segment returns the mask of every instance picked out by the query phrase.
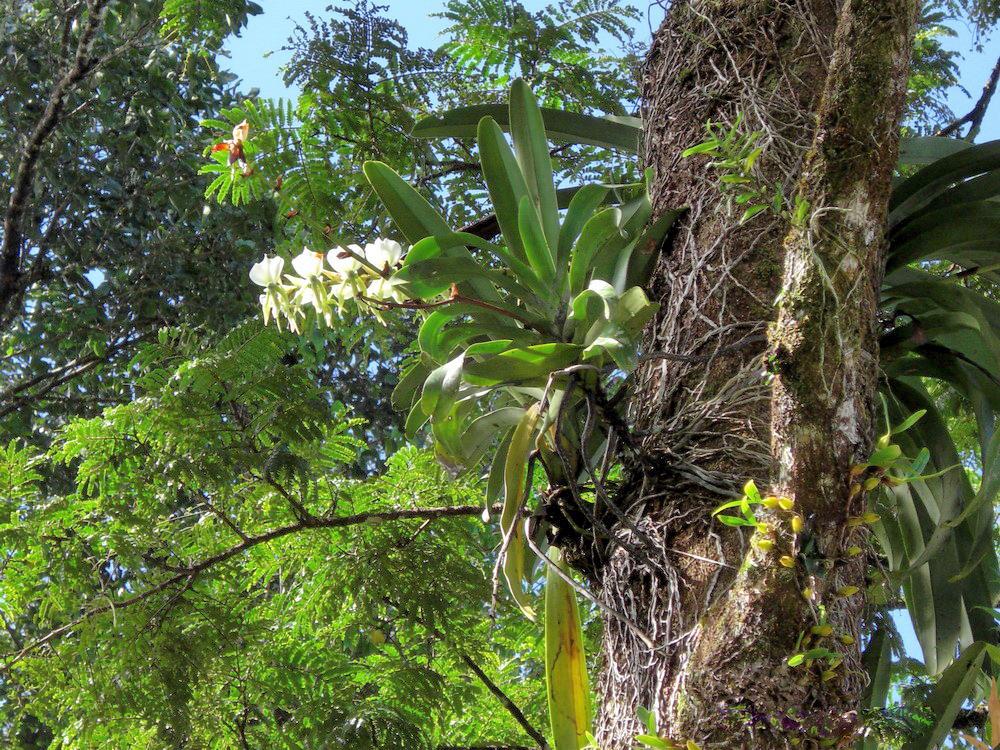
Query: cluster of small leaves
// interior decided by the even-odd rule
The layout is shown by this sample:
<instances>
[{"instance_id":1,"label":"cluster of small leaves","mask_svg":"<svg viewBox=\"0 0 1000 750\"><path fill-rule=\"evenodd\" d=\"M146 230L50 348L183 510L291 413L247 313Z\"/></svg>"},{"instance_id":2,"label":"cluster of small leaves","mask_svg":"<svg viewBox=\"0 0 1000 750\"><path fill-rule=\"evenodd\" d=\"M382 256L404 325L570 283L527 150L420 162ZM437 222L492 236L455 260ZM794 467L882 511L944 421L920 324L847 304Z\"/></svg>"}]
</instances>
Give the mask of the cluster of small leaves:
<instances>
[{"instance_id":1,"label":"cluster of small leaves","mask_svg":"<svg viewBox=\"0 0 1000 750\"><path fill-rule=\"evenodd\" d=\"M859 718L866 728L868 737L878 742L880 747L898 748L907 742L918 737L934 724L934 715L930 709L918 703L914 705L904 705L891 708L862 710L859 714Z\"/></svg>"},{"instance_id":2,"label":"cluster of small leaves","mask_svg":"<svg viewBox=\"0 0 1000 750\"><path fill-rule=\"evenodd\" d=\"M786 217L796 226L803 226L809 215L809 202L802 196L796 193L793 206L787 206L781 183L775 182L772 186L762 183L754 167L764 148L758 144L764 135L763 131L741 132L743 118L742 113L729 129L718 123L708 122L705 127L709 137L706 141L686 149L682 154L684 158L701 154L712 157L711 166L720 173L720 188L736 206L745 207L740 220L741 225L769 208L774 214Z\"/></svg>"},{"instance_id":3,"label":"cluster of small leaves","mask_svg":"<svg viewBox=\"0 0 1000 750\"><path fill-rule=\"evenodd\" d=\"M956 61L960 54L946 47L947 41L957 37L957 33L947 24L949 17L944 11L926 5L921 14L916 32L908 85L905 123L915 135L928 135L952 119L955 115L945 101L946 90L958 84L959 69Z\"/></svg>"},{"instance_id":4,"label":"cluster of small leaves","mask_svg":"<svg viewBox=\"0 0 1000 750\"><path fill-rule=\"evenodd\" d=\"M453 36L442 48L455 58L460 69L485 81L494 81L492 88L483 92L489 102L502 96L513 78L524 78L537 94L542 105L574 111L591 108L621 116L637 108L640 59L639 50L632 45L632 28L641 17L637 9L618 0L564 0L534 12L527 10L522 3L503 0L449 0L445 11L437 15L450 23L445 31ZM603 46L608 43L617 43L625 53L609 53Z\"/></svg>"},{"instance_id":5,"label":"cluster of small leaves","mask_svg":"<svg viewBox=\"0 0 1000 750\"><path fill-rule=\"evenodd\" d=\"M190 47L205 51L215 51L225 38L240 31L246 24L248 17L263 13L261 6L250 0L198 0L194 3L190 0L164 0L160 16L163 21L163 34L168 38L178 38Z\"/></svg>"}]
</instances>

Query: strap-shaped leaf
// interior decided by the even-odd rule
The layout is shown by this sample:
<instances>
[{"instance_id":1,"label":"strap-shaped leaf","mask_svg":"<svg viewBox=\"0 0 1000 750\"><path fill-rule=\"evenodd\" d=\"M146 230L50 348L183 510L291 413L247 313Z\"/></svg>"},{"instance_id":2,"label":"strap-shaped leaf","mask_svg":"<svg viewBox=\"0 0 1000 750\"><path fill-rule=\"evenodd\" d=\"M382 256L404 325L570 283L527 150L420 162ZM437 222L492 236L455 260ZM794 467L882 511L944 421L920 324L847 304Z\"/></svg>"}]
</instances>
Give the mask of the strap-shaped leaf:
<instances>
[{"instance_id":1,"label":"strap-shaped leaf","mask_svg":"<svg viewBox=\"0 0 1000 750\"><path fill-rule=\"evenodd\" d=\"M599 212L589 219L580 234L572 251L569 275L569 290L574 297L586 288L592 268L592 259L611 240L618 235L622 212L616 208L610 208Z\"/></svg>"},{"instance_id":2,"label":"strap-shaped leaf","mask_svg":"<svg viewBox=\"0 0 1000 750\"><path fill-rule=\"evenodd\" d=\"M459 232L451 234L427 238L412 246L404 261L404 266L414 262L449 254L450 249L456 246L473 247L487 251L509 269L517 280L545 299L551 295L551 288L540 280L530 265L516 258L505 248L475 235Z\"/></svg>"},{"instance_id":3,"label":"strap-shaped leaf","mask_svg":"<svg viewBox=\"0 0 1000 750\"><path fill-rule=\"evenodd\" d=\"M523 174L543 231L547 246L551 248L550 255L555 252L558 246L560 224L550 156L542 116L534 95L524 79L515 79L510 90L510 129L516 158Z\"/></svg>"},{"instance_id":4,"label":"strap-shaped leaf","mask_svg":"<svg viewBox=\"0 0 1000 750\"><path fill-rule=\"evenodd\" d=\"M537 402L528 408L513 431L504 466L504 502L500 523L504 538L508 540L503 569L512 597L524 615L534 622L535 614L522 587L525 548L523 527L520 521L520 511L525 498L526 470L529 463L529 456L534 447L540 412Z\"/></svg>"},{"instance_id":5,"label":"strap-shaped leaf","mask_svg":"<svg viewBox=\"0 0 1000 750\"><path fill-rule=\"evenodd\" d=\"M589 745L587 735L591 727L590 693L580 614L575 590L554 570L549 568L547 575L545 600L546 680L550 723L554 750L581 750ZM567 576L571 574L558 548L549 549L549 558Z\"/></svg>"},{"instance_id":6,"label":"strap-shaped leaf","mask_svg":"<svg viewBox=\"0 0 1000 750\"><path fill-rule=\"evenodd\" d=\"M498 223L508 248L514 257L523 262L527 260L518 224L519 207L523 198L529 195L528 187L510 147L497 123L491 118L484 118L478 125L478 143L483 174Z\"/></svg>"},{"instance_id":7,"label":"strap-shaped leaf","mask_svg":"<svg viewBox=\"0 0 1000 750\"><path fill-rule=\"evenodd\" d=\"M461 355L433 370L427 377L424 383L420 405L425 415L430 417L432 421L444 418L451 410L457 398L462 379L464 355Z\"/></svg>"},{"instance_id":8,"label":"strap-shaped leaf","mask_svg":"<svg viewBox=\"0 0 1000 750\"><path fill-rule=\"evenodd\" d=\"M985 642L976 642L965 649L960 656L940 677L931 692L926 704L934 720L934 724L918 738L907 742L901 750L932 750L940 746L951 731L959 711L972 692L980 675L980 666L985 655Z\"/></svg>"},{"instance_id":9,"label":"strap-shaped leaf","mask_svg":"<svg viewBox=\"0 0 1000 750\"><path fill-rule=\"evenodd\" d=\"M539 222L538 214L529 197L524 196L519 204L518 223L520 234L528 261L534 271L543 282L551 284L555 277L556 271L551 250L543 228Z\"/></svg>"},{"instance_id":10,"label":"strap-shaped leaf","mask_svg":"<svg viewBox=\"0 0 1000 750\"><path fill-rule=\"evenodd\" d=\"M929 136L931 137L900 138L900 149L898 164L903 165L927 165L946 157L972 147L970 142L954 138Z\"/></svg>"},{"instance_id":11,"label":"strap-shaped leaf","mask_svg":"<svg viewBox=\"0 0 1000 750\"><path fill-rule=\"evenodd\" d=\"M497 449L490 462L490 467L487 479L485 502L484 521L488 520L489 515L487 511L502 497L504 482L504 469L514 428L510 428L499 435L499 441Z\"/></svg>"},{"instance_id":12,"label":"strap-shaped leaf","mask_svg":"<svg viewBox=\"0 0 1000 750\"><path fill-rule=\"evenodd\" d=\"M686 213L687 208L665 211L645 229L636 241L618 260L612 284L620 293L634 286L644 287L648 284L665 239L677 220Z\"/></svg>"},{"instance_id":13,"label":"strap-shaped leaf","mask_svg":"<svg viewBox=\"0 0 1000 750\"><path fill-rule=\"evenodd\" d=\"M905 225L899 232L893 234L887 265L887 273L906 265L921 260L948 259L952 253L971 243L979 243L981 250L994 246L1000 259L1000 241L995 241L995 245L986 244L987 240L996 238L1000 232L1000 204L988 201L981 201L941 209L924 214Z\"/></svg>"},{"instance_id":14,"label":"strap-shaped leaf","mask_svg":"<svg viewBox=\"0 0 1000 750\"><path fill-rule=\"evenodd\" d=\"M462 434L461 441L465 465L471 468L477 464L483 455L498 435L505 435L511 428L517 426L527 410L521 407L507 406L480 416L472 421Z\"/></svg>"},{"instance_id":15,"label":"strap-shaped leaf","mask_svg":"<svg viewBox=\"0 0 1000 750\"><path fill-rule=\"evenodd\" d=\"M400 411L410 408L415 401L417 393L432 368L422 359L418 359L407 368L401 377L391 396L391 404L395 410Z\"/></svg>"},{"instance_id":16,"label":"strap-shaped leaf","mask_svg":"<svg viewBox=\"0 0 1000 750\"><path fill-rule=\"evenodd\" d=\"M409 243L413 244L426 237L451 233L451 229L445 219L411 186L386 164L376 161L368 161L363 166L364 174L386 208L393 220Z\"/></svg>"},{"instance_id":17,"label":"strap-shaped leaf","mask_svg":"<svg viewBox=\"0 0 1000 750\"><path fill-rule=\"evenodd\" d=\"M457 285L463 281L482 280L502 289L508 294L490 303L516 314L524 314L524 310L513 302L517 299L540 308L541 304L534 293L509 276L489 268L470 258L438 257L407 264L395 274L394 278L404 281L413 294L424 299L432 298L446 291L453 285Z\"/></svg>"},{"instance_id":18,"label":"strap-shaped leaf","mask_svg":"<svg viewBox=\"0 0 1000 750\"><path fill-rule=\"evenodd\" d=\"M547 139L558 142L585 144L637 153L642 131L642 123L639 118L612 116L591 116L549 108L541 108ZM422 119L413 128L412 135L424 138L475 137L478 124L483 117L491 117L506 131L510 130L508 105L485 105L461 107Z\"/></svg>"},{"instance_id":19,"label":"strap-shaped leaf","mask_svg":"<svg viewBox=\"0 0 1000 750\"><path fill-rule=\"evenodd\" d=\"M900 224L919 211L951 186L978 175L1000 168L1000 141L993 141L966 149L937 161L921 170L894 189L891 196L889 222L890 227Z\"/></svg>"},{"instance_id":20,"label":"strap-shaped leaf","mask_svg":"<svg viewBox=\"0 0 1000 750\"><path fill-rule=\"evenodd\" d=\"M363 172L394 221L409 243L414 244L427 237L453 234L445 219L411 186L389 167L383 163L374 161L364 163ZM496 292L488 283L480 281L472 281L469 285L482 300L493 301L498 298ZM458 243L447 249L448 254L468 257L468 250Z\"/></svg>"},{"instance_id":21,"label":"strap-shaped leaf","mask_svg":"<svg viewBox=\"0 0 1000 750\"><path fill-rule=\"evenodd\" d=\"M557 267L562 271L564 266L568 265L573 246L586 224L607 198L610 189L605 186L596 184L589 184L581 187L572 198L560 229L558 244L558 258Z\"/></svg>"}]
</instances>

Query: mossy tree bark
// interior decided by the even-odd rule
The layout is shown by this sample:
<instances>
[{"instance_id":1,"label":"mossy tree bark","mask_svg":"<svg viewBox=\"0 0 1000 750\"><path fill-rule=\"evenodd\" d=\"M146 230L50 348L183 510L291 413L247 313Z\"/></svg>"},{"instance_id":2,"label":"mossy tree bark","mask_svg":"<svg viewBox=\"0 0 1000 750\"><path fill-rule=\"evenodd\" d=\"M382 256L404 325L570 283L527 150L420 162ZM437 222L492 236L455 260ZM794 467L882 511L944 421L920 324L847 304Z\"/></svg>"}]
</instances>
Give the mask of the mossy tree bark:
<instances>
[{"instance_id":1,"label":"mossy tree bark","mask_svg":"<svg viewBox=\"0 0 1000 750\"><path fill-rule=\"evenodd\" d=\"M846 555L847 546L865 546L864 531L846 527L847 518L864 510L850 496L849 467L871 453L877 360L875 304L883 257L883 234L916 13L916 0L689 0L675 2L653 41L646 84L647 162L654 167L656 208L690 207L687 220L660 263L653 290L663 309L647 334L649 356L640 374L631 414L644 450L631 466L620 499L634 521L619 532L649 552L644 556L609 547L597 574L605 603L628 614L658 646L654 650L616 620L606 621L598 737L604 749L628 748L641 729L634 713L639 705L657 714L662 734L709 748L775 748L818 744L780 717L796 716L844 734L865 685L859 651L865 572L863 557ZM764 151L754 168L753 180L770 198L780 191L785 212L766 211L740 226L744 206L723 194L710 157L680 158L682 150L706 140L705 123L710 120L739 133L758 131ZM756 549L748 535L717 525L710 514L750 477L769 493L791 498L815 545L804 568L806 535L791 530L791 513L777 509L758 514L774 526L772 550ZM842 664L817 662L807 669L787 666L798 642L820 619L821 606L834 633L812 642L844 655ZM807 207L799 221L793 220L796 193ZM850 585L861 591L848 597L836 594ZM794 559L793 568L778 564L784 554Z\"/></svg>"}]
</instances>

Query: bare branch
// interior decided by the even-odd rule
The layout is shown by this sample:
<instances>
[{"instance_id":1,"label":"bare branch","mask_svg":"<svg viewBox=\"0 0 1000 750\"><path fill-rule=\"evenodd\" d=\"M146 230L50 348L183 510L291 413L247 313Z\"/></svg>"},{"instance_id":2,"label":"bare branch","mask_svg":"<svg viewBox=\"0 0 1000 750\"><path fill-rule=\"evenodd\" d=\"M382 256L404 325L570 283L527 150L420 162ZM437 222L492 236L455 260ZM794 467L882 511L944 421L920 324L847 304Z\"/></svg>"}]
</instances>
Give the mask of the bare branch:
<instances>
[{"instance_id":1,"label":"bare branch","mask_svg":"<svg viewBox=\"0 0 1000 750\"><path fill-rule=\"evenodd\" d=\"M998 59L980 98L970 112L935 133L936 136L945 137L953 135L965 124L971 124L970 130L964 139L972 141L978 134L986 113L1000 81L1000 59Z\"/></svg>"}]
</instances>

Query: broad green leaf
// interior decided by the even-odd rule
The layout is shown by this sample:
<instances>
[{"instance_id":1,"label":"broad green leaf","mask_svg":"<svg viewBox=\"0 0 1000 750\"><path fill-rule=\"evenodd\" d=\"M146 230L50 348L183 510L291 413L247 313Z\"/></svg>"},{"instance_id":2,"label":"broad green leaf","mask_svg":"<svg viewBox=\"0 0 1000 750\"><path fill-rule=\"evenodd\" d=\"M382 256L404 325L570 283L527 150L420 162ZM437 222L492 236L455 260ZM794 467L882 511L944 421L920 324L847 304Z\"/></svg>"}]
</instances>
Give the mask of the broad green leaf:
<instances>
[{"instance_id":1,"label":"broad green leaf","mask_svg":"<svg viewBox=\"0 0 1000 750\"><path fill-rule=\"evenodd\" d=\"M410 408L413 404L418 390L431 370L430 366L421 359L419 359L408 367L401 377L391 396L391 403L394 409L400 411Z\"/></svg>"},{"instance_id":2,"label":"broad green leaf","mask_svg":"<svg viewBox=\"0 0 1000 750\"><path fill-rule=\"evenodd\" d=\"M551 288L542 282L528 264L514 257L504 248L475 235L464 233L453 233L453 234L424 239L412 247L404 260L404 266L443 255L455 254L450 251L456 246L473 247L487 251L509 269L516 280L532 290L539 297L546 298L551 295ZM456 257L469 257L463 254Z\"/></svg>"},{"instance_id":3,"label":"broad green leaf","mask_svg":"<svg viewBox=\"0 0 1000 750\"><path fill-rule=\"evenodd\" d=\"M514 313L523 315L524 311L513 303L513 299L519 299L527 303L533 303L536 308L541 307L541 303L534 293L509 276L489 268L470 258L436 257L407 264L393 276L405 282L409 291L420 299L431 299L464 282L475 280L481 280L503 289L509 296L487 300L492 304Z\"/></svg>"},{"instance_id":4,"label":"broad green leaf","mask_svg":"<svg viewBox=\"0 0 1000 750\"><path fill-rule=\"evenodd\" d=\"M474 419L465 430L461 437L461 443L465 465L471 468L476 464L498 435L505 435L510 429L518 424L525 414L526 410L520 407L511 406L498 409Z\"/></svg>"},{"instance_id":5,"label":"broad green leaf","mask_svg":"<svg viewBox=\"0 0 1000 750\"><path fill-rule=\"evenodd\" d=\"M427 377L424 383L420 405L425 415L430 417L432 421L442 418L450 412L457 398L462 379L463 364L465 359L464 354L456 357L449 362L433 370Z\"/></svg>"},{"instance_id":6,"label":"broad green leaf","mask_svg":"<svg viewBox=\"0 0 1000 750\"><path fill-rule=\"evenodd\" d=\"M624 150L633 153L637 153L642 129L641 119L632 117L604 116L597 117L548 108L541 108L546 134L549 140L566 143L577 143ZM464 137L475 137L478 123L485 117L491 117L507 132L510 128L508 106L487 104L462 107L421 119L411 131L414 136L425 138Z\"/></svg>"},{"instance_id":7,"label":"broad green leaf","mask_svg":"<svg viewBox=\"0 0 1000 750\"><path fill-rule=\"evenodd\" d=\"M518 226L528 261L537 276L545 283L552 283L555 278L556 272L552 253L544 231L538 219L538 214L527 195L521 199L518 215Z\"/></svg>"},{"instance_id":8,"label":"broad green leaf","mask_svg":"<svg viewBox=\"0 0 1000 750\"><path fill-rule=\"evenodd\" d=\"M559 232L557 267L560 274L565 272L564 266L568 266L574 244L588 222L595 212L606 200L609 190L606 186L595 184L589 184L584 186L573 196Z\"/></svg>"},{"instance_id":9,"label":"broad green leaf","mask_svg":"<svg viewBox=\"0 0 1000 750\"><path fill-rule=\"evenodd\" d=\"M549 714L554 750L581 750L588 744L587 735L591 727L590 689L587 671L581 620L575 590L550 567L547 574L545 599L546 679ZM551 560L567 575L571 575L569 568L562 559L560 549L552 547L549 552Z\"/></svg>"},{"instance_id":10,"label":"broad green leaf","mask_svg":"<svg viewBox=\"0 0 1000 750\"><path fill-rule=\"evenodd\" d=\"M504 538L509 540L503 567L504 574L515 602L528 619L535 621L535 615L522 586L525 548L522 525L519 520L521 508L524 502L526 474L530 454L534 447L540 412L536 402L528 408L513 432L504 465L504 502L500 523Z\"/></svg>"},{"instance_id":11,"label":"broad green leaf","mask_svg":"<svg viewBox=\"0 0 1000 750\"><path fill-rule=\"evenodd\" d=\"M901 138L898 165L928 165L941 159L969 148L973 145L967 141L954 138L932 137Z\"/></svg>"},{"instance_id":12,"label":"broad green leaf","mask_svg":"<svg viewBox=\"0 0 1000 750\"><path fill-rule=\"evenodd\" d=\"M467 363L464 371L466 381L474 385L491 386L503 384L535 384L544 385L552 372L564 369L579 360L583 350L582 346L563 343L549 343L525 347L516 347L480 362Z\"/></svg>"},{"instance_id":13,"label":"broad green leaf","mask_svg":"<svg viewBox=\"0 0 1000 750\"><path fill-rule=\"evenodd\" d=\"M364 164L363 171L368 181L372 186L395 223L409 243L413 244L428 236L451 234L452 231L445 219L413 188L392 169L382 162L370 161Z\"/></svg>"},{"instance_id":14,"label":"broad green leaf","mask_svg":"<svg viewBox=\"0 0 1000 750\"><path fill-rule=\"evenodd\" d=\"M571 294L577 295L587 287L588 277L592 269L591 261L601 248L614 239L619 232L619 226L622 216L619 208L608 208L596 214L587 221L572 250L569 278L569 289Z\"/></svg>"},{"instance_id":15,"label":"broad green leaf","mask_svg":"<svg viewBox=\"0 0 1000 750\"><path fill-rule=\"evenodd\" d=\"M387 165L376 161L368 161L363 168L364 174L394 221L409 243L414 244L427 237L438 235L453 235L452 230L444 219L421 195ZM482 300L495 301L498 296L492 286L480 280L473 280L469 285ZM468 251L457 243L447 251L452 255L468 257Z\"/></svg>"},{"instance_id":16,"label":"broad green leaf","mask_svg":"<svg viewBox=\"0 0 1000 750\"><path fill-rule=\"evenodd\" d=\"M939 746L952 730L956 716L972 692L981 673L980 666L985 656L985 642L976 642L965 649L957 660L943 672L932 689L926 705L934 718L934 725L925 732L922 736L904 744L902 750L931 750Z\"/></svg>"},{"instance_id":17,"label":"broad green leaf","mask_svg":"<svg viewBox=\"0 0 1000 750\"><path fill-rule=\"evenodd\" d=\"M618 260L613 281L615 288L621 292L635 286L644 287L648 284L665 239L677 220L686 213L686 208L664 212L645 229L628 251Z\"/></svg>"},{"instance_id":18,"label":"broad green leaf","mask_svg":"<svg viewBox=\"0 0 1000 750\"><path fill-rule=\"evenodd\" d=\"M918 213L924 207L951 186L978 175L1000 168L1000 141L993 141L966 149L937 161L921 170L898 186L891 192L889 221L890 229Z\"/></svg>"}]
</instances>

